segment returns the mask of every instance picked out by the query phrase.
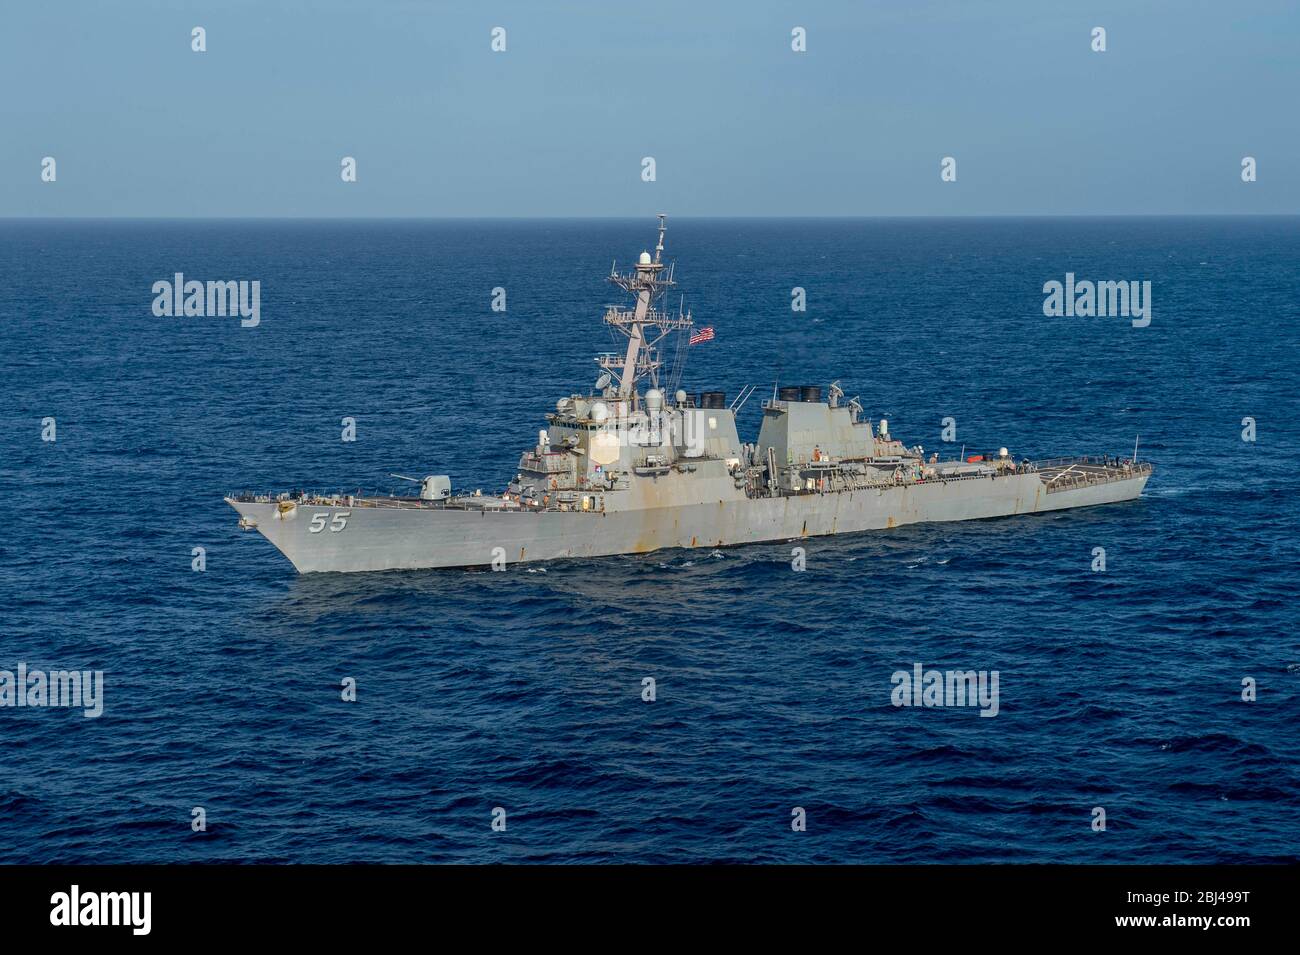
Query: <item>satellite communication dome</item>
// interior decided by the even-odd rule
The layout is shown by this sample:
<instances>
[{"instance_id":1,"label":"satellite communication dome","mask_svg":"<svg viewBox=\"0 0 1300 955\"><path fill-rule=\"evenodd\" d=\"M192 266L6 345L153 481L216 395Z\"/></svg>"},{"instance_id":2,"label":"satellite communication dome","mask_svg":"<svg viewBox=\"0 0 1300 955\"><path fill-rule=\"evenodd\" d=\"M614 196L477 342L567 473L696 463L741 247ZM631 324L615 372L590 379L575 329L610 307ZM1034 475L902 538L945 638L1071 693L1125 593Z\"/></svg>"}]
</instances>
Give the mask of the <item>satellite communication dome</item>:
<instances>
[{"instance_id":1,"label":"satellite communication dome","mask_svg":"<svg viewBox=\"0 0 1300 955\"><path fill-rule=\"evenodd\" d=\"M675 399L678 404L683 404L687 399L687 392L683 389L678 389L675 394Z\"/></svg>"},{"instance_id":2,"label":"satellite communication dome","mask_svg":"<svg viewBox=\"0 0 1300 955\"><path fill-rule=\"evenodd\" d=\"M663 401L663 395L661 391L652 387L645 392L645 403L646 409L652 412L657 411L662 407Z\"/></svg>"},{"instance_id":3,"label":"satellite communication dome","mask_svg":"<svg viewBox=\"0 0 1300 955\"><path fill-rule=\"evenodd\" d=\"M652 258L648 251L643 251L639 257L639 265L650 265L652 262Z\"/></svg>"},{"instance_id":4,"label":"satellite communication dome","mask_svg":"<svg viewBox=\"0 0 1300 955\"><path fill-rule=\"evenodd\" d=\"M603 402L592 402L590 410L590 418L594 421L599 422L603 422L607 420L609 416L609 407Z\"/></svg>"}]
</instances>

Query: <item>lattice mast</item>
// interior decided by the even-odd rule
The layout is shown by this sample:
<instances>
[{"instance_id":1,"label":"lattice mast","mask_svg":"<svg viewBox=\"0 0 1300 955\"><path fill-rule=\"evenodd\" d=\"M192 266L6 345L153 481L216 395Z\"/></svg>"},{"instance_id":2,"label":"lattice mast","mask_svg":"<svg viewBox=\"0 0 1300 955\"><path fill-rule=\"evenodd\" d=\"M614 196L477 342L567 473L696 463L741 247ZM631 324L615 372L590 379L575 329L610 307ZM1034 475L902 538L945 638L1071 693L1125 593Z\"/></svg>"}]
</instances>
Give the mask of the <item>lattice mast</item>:
<instances>
[{"instance_id":1,"label":"lattice mast","mask_svg":"<svg viewBox=\"0 0 1300 955\"><path fill-rule=\"evenodd\" d=\"M618 377L618 396L635 400L637 382L647 378L653 387L659 387L659 370L663 363L658 346L666 336L675 331L689 330L694 324L690 311L669 316L660 306L664 293L674 285L673 266L662 262L667 215L659 214L658 239L653 258L648 251L642 253L634 270L626 273L612 270L608 280L636 298L635 305L631 310L613 305L608 306L604 318L606 324L619 330L628 340L625 356L607 355L596 359L603 369Z\"/></svg>"}]
</instances>

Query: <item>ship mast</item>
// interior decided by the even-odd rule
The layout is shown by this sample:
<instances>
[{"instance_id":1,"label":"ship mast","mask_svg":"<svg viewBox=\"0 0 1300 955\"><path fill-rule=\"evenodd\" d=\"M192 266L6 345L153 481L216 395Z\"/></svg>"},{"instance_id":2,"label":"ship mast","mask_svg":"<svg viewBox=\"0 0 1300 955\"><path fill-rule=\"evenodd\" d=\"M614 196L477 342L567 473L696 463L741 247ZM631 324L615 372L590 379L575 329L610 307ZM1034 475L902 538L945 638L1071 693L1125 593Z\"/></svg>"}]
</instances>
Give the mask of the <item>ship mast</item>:
<instances>
[{"instance_id":1,"label":"ship mast","mask_svg":"<svg viewBox=\"0 0 1300 955\"><path fill-rule=\"evenodd\" d=\"M667 215L659 214L658 239L653 258L648 251L641 254L634 271L623 273L612 271L608 280L636 298L635 308L631 309L608 306L604 319L607 324L617 329L628 338L625 356L607 355L597 359L602 368L618 376L618 395L622 398L635 398L637 381L647 377L653 386L658 387L658 371L662 363L657 345L672 331L691 328L693 320L689 312L671 317L662 310L659 304L666 290L674 285L673 267L662 262Z\"/></svg>"}]
</instances>

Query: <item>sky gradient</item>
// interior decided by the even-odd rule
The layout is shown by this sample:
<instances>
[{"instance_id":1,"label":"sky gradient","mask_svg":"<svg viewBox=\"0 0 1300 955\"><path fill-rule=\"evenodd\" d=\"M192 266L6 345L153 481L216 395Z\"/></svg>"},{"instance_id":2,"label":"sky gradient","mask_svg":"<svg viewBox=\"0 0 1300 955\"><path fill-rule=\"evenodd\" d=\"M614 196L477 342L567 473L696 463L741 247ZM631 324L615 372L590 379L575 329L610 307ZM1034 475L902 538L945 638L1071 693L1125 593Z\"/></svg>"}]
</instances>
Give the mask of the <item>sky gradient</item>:
<instances>
[{"instance_id":1,"label":"sky gradient","mask_svg":"<svg viewBox=\"0 0 1300 955\"><path fill-rule=\"evenodd\" d=\"M1300 4L1273 0L912 2L478 2L295 0L68 2L7 1L0 12L0 217L89 216L124 217L644 216L660 211L682 216L1300 214L1300 122ZM1241 182L1243 156L1258 160L1258 182ZM342 157L357 158L358 182L341 181ZM940 160L957 158L957 182L940 181ZM190 50L192 27L207 29L207 53ZM807 28L807 53L790 50L794 26ZM1089 48L1094 25L1107 29L1106 53ZM44 156L57 159L57 182L40 181ZM490 30L507 29L507 52L492 52ZM641 181L643 156L656 158L657 182Z\"/></svg>"}]
</instances>

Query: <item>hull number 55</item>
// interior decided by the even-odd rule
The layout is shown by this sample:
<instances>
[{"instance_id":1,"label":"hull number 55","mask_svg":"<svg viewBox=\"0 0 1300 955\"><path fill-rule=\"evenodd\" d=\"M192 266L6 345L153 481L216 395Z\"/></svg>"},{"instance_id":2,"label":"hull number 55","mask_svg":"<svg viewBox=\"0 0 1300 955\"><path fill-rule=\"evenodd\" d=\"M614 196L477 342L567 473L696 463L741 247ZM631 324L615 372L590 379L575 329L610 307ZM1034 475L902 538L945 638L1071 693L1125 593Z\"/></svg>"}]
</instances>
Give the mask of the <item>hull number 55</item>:
<instances>
[{"instance_id":1,"label":"hull number 55","mask_svg":"<svg viewBox=\"0 0 1300 955\"><path fill-rule=\"evenodd\" d=\"M340 532L346 527L347 519L350 515L350 511L340 511L332 513L328 520L328 527L331 532ZM309 533L319 533L327 527L327 512L318 512L313 515L309 527Z\"/></svg>"}]
</instances>

